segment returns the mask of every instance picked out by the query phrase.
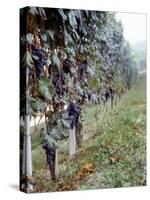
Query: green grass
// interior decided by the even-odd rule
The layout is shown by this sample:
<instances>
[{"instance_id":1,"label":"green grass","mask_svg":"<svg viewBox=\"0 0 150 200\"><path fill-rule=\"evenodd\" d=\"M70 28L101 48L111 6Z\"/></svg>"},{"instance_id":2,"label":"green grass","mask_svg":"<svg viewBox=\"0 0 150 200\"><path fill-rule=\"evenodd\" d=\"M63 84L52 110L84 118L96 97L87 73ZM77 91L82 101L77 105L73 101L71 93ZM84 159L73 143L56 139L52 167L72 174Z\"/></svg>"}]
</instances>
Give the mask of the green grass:
<instances>
[{"instance_id":1,"label":"green grass","mask_svg":"<svg viewBox=\"0 0 150 200\"><path fill-rule=\"evenodd\" d=\"M145 77L142 77L133 88L123 96L117 106L108 112L106 113L102 107L100 109L101 113L97 122L94 116L97 108L92 105L88 105L84 114L85 124L84 131L85 139L82 148L78 149L76 157L72 160L66 159L68 152L68 145L67 141L62 143L59 155L59 168L60 172L58 181L55 183L51 183L50 175L47 167L44 153L40 146L37 143L37 137L33 138L33 176L35 180L35 191L51 191L64 190L64 186L68 185L69 190L97 189L100 188L127 187L132 186L141 186L146 185L146 92ZM82 180L78 181L75 178L78 172L79 172L83 165L88 163L91 163L95 165L96 169L96 173L85 175Z\"/></svg>"}]
</instances>

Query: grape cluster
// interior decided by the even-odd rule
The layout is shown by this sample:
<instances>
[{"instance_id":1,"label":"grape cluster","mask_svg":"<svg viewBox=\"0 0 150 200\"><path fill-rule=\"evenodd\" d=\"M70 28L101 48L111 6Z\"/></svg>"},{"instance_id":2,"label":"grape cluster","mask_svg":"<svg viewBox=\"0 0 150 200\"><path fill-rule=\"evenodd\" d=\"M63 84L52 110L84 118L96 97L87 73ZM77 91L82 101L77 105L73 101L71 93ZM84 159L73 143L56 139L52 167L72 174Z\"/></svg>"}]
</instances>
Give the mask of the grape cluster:
<instances>
[{"instance_id":1,"label":"grape cluster","mask_svg":"<svg viewBox=\"0 0 150 200\"><path fill-rule=\"evenodd\" d=\"M79 81L83 80L84 76L84 64L80 64L79 67Z\"/></svg>"},{"instance_id":2,"label":"grape cluster","mask_svg":"<svg viewBox=\"0 0 150 200\"><path fill-rule=\"evenodd\" d=\"M71 102L68 108L68 110L69 116L73 116L72 122L71 125L71 129L72 129L77 125L79 117L81 110L80 106L78 104L74 103Z\"/></svg>"},{"instance_id":3,"label":"grape cluster","mask_svg":"<svg viewBox=\"0 0 150 200\"><path fill-rule=\"evenodd\" d=\"M41 79L41 75L43 70L43 65L47 64L46 63L46 61L45 52L43 48L35 48L33 51L33 55L38 57L37 64L37 76L40 80Z\"/></svg>"},{"instance_id":4,"label":"grape cluster","mask_svg":"<svg viewBox=\"0 0 150 200\"><path fill-rule=\"evenodd\" d=\"M107 101L110 96L110 92L108 91L106 91L105 96L105 100Z\"/></svg>"},{"instance_id":5,"label":"grape cluster","mask_svg":"<svg viewBox=\"0 0 150 200\"><path fill-rule=\"evenodd\" d=\"M45 142L42 146L43 149L45 150L47 162L49 166L49 168L51 175L52 181L55 181L56 180L55 173L55 164L56 150L55 148L49 146L47 142L45 140Z\"/></svg>"},{"instance_id":6,"label":"grape cluster","mask_svg":"<svg viewBox=\"0 0 150 200\"><path fill-rule=\"evenodd\" d=\"M115 94L115 90L111 88L109 90L112 98L113 97L114 97Z\"/></svg>"},{"instance_id":7,"label":"grape cluster","mask_svg":"<svg viewBox=\"0 0 150 200\"><path fill-rule=\"evenodd\" d=\"M57 74L52 78L52 82L58 95L62 95L64 91L63 92L64 81L61 75Z\"/></svg>"},{"instance_id":8,"label":"grape cluster","mask_svg":"<svg viewBox=\"0 0 150 200\"><path fill-rule=\"evenodd\" d=\"M55 148L49 146L47 142L45 142L42 146L42 147L45 151L48 165L51 167L54 167L55 159Z\"/></svg>"},{"instance_id":9,"label":"grape cluster","mask_svg":"<svg viewBox=\"0 0 150 200\"><path fill-rule=\"evenodd\" d=\"M79 81L82 81L84 78L84 74L86 65L88 64L87 60L85 60L79 64Z\"/></svg>"},{"instance_id":10,"label":"grape cluster","mask_svg":"<svg viewBox=\"0 0 150 200\"><path fill-rule=\"evenodd\" d=\"M72 64L69 60L70 59L65 59L63 62L63 69L64 73L71 73L70 69Z\"/></svg>"}]
</instances>

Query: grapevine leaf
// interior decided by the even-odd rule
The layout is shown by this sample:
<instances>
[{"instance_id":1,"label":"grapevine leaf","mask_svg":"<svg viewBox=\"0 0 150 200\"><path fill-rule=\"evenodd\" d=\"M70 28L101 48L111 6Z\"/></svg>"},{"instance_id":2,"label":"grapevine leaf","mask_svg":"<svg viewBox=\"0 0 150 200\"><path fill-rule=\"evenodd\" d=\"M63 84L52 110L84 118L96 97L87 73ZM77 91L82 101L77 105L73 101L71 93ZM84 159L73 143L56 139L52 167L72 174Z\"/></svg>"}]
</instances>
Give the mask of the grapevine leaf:
<instances>
[{"instance_id":1,"label":"grapevine leaf","mask_svg":"<svg viewBox=\"0 0 150 200\"><path fill-rule=\"evenodd\" d=\"M36 7L30 7L29 12L30 14L34 15L38 15L39 13Z\"/></svg>"},{"instance_id":2,"label":"grapevine leaf","mask_svg":"<svg viewBox=\"0 0 150 200\"><path fill-rule=\"evenodd\" d=\"M33 35L30 33L29 33L26 35L26 39L29 44L32 44L33 42Z\"/></svg>"},{"instance_id":3,"label":"grapevine leaf","mask_svg":"<svg viewBox=\"0 0 150 200\"><path fill-rule=\"evenodd\" d=\"M52 65L56 65L58 68L59 70L60 68L60 61L55 52L52 56L51 63L52 61Z\"/></svg>"},{"instance_id":4,"label":"grapevine leaf","mask_svg":"<svg viewBox=\"0 0 150 200\"><path fill-rule=\"evenodd\" d=\"M52 96L54 93L54 88L51 82L49 80L49 82L45 80L40 80L39 83L39 88L38 86L39 90L40 95L41 95L51 100Z\"/></svg>"},{"instance_id":5,"label":"grapevine leaf","mask_svg":"<svg viewBox=\"0 0 150 200\"><path fill-rule=\"evenodd\" d=\"M47 31L47 32L52 40L54 40L54 31L48 30Z\"/></svg>"},{"instance_id":6,"label":"grapevine leaf","mask_svg":"<svg viewBox=\"0 0 150 200\"><path fill-rule=\"evenodd\" d=\"M60 130L56 129L58 128L53 128L49 133L49 134L53 139L57 141L57 140L61 140L62 139Z\"/></svg>"},{"instance_id":7,"label":"grapevine leaf","mask_svg":"<svg viewBox=\"0 0 150 200\"><path fill-rule=\"evenodd\" d=\"M33 64L32 56L31 55L29 51L27 50L24 55L22 59L22 61L23 67L27 67L32 68Z\"/></svg>"},{"instance_id":8,"label":"grapevine leaf","mask_svg":"<svg viewBox=\"0 0 150 200\"><path fill-rule=\"evenodd\" d=\"M70 42L72 45L73 41L73 40L71 36L67 31L65 27L64 30L64 39L66 47Z\"/></svg>"},{"instance_id":9,"label":"grapevine leaf","mask_svg":"<svg viewBox=\"0 0 150 200\"><path fill-rule=\"evenodd\" d=\"M91 80L91 84L92 88L94 88L98 87L99 82L98 79L95 78Z\"/></svg>"},{"instance_id":10,"label":"grapevine leaf","mask_svg":"<svg viewBox=\"0 0 150 200\"><path fill-rule=\"evenodd\" d=\"M95 69L93 67L89 67L88 65L87 70L88 74L92 77L95 75Z\"/></svg>"},{"instance_id":11,"label":"grapevine leaf","mask_svg":"<svg viewBox=\"0 0 150 200\"><path fill-rule=\"evenodd\" d=\"M73 28L73 32L77 40L81 39L80 38L80 37L76 30L74 29Z\"/></svg>"},{"instance_id":12,"label":"grapevine leaf","mask_svg":"<svg viewBox=\"0 0 150 200\"><path fill-rule=\"evenodd\" d=\"M67 20L67 17L64 13L63 9L58 9L58 11L61 16L64 22L65 21Z\"/></svg>"},{"instance_id":13,"label":"grapevine leaf","mask_svg":"<svg viewBox=\"0 0 150 200\"><path fill-rule=\"evenodd\" d=\"M39 109L40 112L45 112L46 105L45 102L40 102Z\"/></svg>"},{"instance_id":14,"label":"grapevine leaf","mask_svg":"<svg viewBox=\"0 0 150 200\"><path fill-rule=\"evenodd\" d=\"M37 61L38 59L39 61L39 57L36 55L34 55L32 54L33 59Z\"/></svg>"},{"instance_id":15,"label":"grapevine leaf","mask_svg":"<svg viewBox=\"0 0 150 200\"><path fill-rule=\"evenodd\" d=\"M61 119L62 124L64 128L69 129L71 128L72 118L73 117L69 117Z\"/></svg>"},{"instance_id":16,"label":"grapevine leaf","mask_svg":"<svg viewBox=\"0 0 150 200\"><path fill-rule=\"evenodd\" d=\"M91 94L91 100L92 102L97 104L98 103L98 99L96 95L97 94Z\"/></svg>"},{"instance_id":17,"label":"grapevine leaf","mask_svg":"<svg viewBox=\"0 0 150 200\"><path fill-rule=\"evenodd\" d=\"M74 13L76 18L78 18L80 25L80 29L86 36L87 32L83 22L82 12L79 10L75 10Z\"/></svg>"},{"instance_id":18,"label":"grapevine leaf","mask_svg":"<svg viewBox=\"0 0 150 200\"><path fill-rule=\"evenodd\" d=\"M68 14L69 18L69 22L73 29L77 27L77 22L75 17L74 12L72 9Z\"/></svg>"},{"instance_id":19,"label":"grapevine leaf","mask_svg":"<svg viewBox=\"0 0 150 200\"><path fill-rule=\"evenodd\" d=\"M78 94L82 96L83 94L83 90L80 86L78 82L75 86Z\"/></svg>"},{"instance_id":20,"label":"grapevine leaf","mask_svg":"<svg viewBox=\"0 0 150 200\"><path fill-rule=\"evenodd\" d=\"M46 34L42 33L44 34L41 34L41 37L44 42L48 41L47 40L47 38Z\"/></svg>"},{"instance_id":21,"label":"grapevine leaf","mask_svg":"<svg viewBox=\"0 0 150 200\"><path fill-rule=\"evenodd\" d=\"M63 132L64 131L54 127L50 132L49 134L53 139L57 141L58 140L62 140L67 137L66 136Z\"/></svg>"},{"instance_id":22,"label":"grapevine leaf","mask_svg":"<svg viewBox=\"0 0 150 200\"><path fill-rule=\"evenodd\" d=\"M46 17L46 15L45 10L41 7L38 8L40 16L45 17Z\"/></svg>"},{"instance_id":23,"label":"grapevine leaf","mask_svg":"<svg viewBox=\"0 0 150 200\"><path fill-rule=\"evenodd\" d=\"M31 108L34 112L38 112L39 111L40 103L38 100L30 96L29 99L29 104Z\"/></svg>"},{"instance_id":24,"label":"grapevine leaf","mask_svg":"<svg viewBox=\"0 0 150 200\"><path fill-rule=\"evenodd\" d=\"M52 147L56 148L57 147L57 143L55 139L54 139L49 135L47 134L45 137L45 139L50 147Z\"/></svg>"}]
</instances>

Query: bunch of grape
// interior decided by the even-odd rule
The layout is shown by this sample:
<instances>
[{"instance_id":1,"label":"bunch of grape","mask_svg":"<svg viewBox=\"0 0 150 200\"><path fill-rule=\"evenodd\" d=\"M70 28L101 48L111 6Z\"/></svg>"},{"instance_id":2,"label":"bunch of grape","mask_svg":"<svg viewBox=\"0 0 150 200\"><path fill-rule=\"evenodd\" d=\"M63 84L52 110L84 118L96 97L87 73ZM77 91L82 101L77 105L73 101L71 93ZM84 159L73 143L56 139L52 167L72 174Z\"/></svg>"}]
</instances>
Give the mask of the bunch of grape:
<instances>
[{"instance_id":1,"label":"bunch of grape","mask_svg":"<svg viewBox=\"0 0 150 200\"><path fill-rule=\"evenodd\" d=\"M56 93L59 95L63 94L63 89L62 88L64 84L64 82L62 76L58 74L57 74L52 78L52 82L55 88Z\"/></svg>"},{"instance_id":2,"label":"bunch of grape","mask_svg":"<svg viewBox=\"0 0 150 200\"><path fill-rule=\"evenodd\" d=\"M79 81L82 81L84 78L85 68L88 63L87 60L84 60L84 61L80 63L79 68Z\"/></svg>"},{"instance_id":3,"label":"bunch of grape","mask_svg":"<svg viewBox=\"0 0 150 200\"><path fill-rule=\"evenodd\" d=\"M45 52L43 48L35 48L33 51L33 55L38 57L37 64L37 76L40 80L41 79L41 75L43 70L43 65L47 64L46 63L46 61Z\"/></svg>"},{"instance_id":4,"label":"bunch of grape","mask_svg":"<svg viewBox=\"0 0 150 200\"><path fill-rule=\"evenodd\" d=\"M55 173L55 164L56 150L54 147L50 147L46 141L42 146L43 149L45 150L47 161L51 175L52 180L55 181L56 180Z\"/></svg>"},{"instance_id":5,"label":"bunch of grape","mask_svg":"<svg viewBox=\"0 0 150 200\"><path fill-rule=\"evenodd\" d=\"M63 69L64 73L71 73L70 69L71 67L71 62L67 59L66 58L63 62Z\"/></svg>"},{"instance_id":6,"label":"bunch of grape","mask_svg":"<svg viewBox=\"0 0 150 200\"><path fill-rule=\"evenodd\" d=\"M106 90L105 97L106 103L107 101L110 96L110 92L108 91L107 92Z\"/></svg>"},{"instance_id":7,"label":"bunch of grape","mask_svg":"<svg viewBox=\"0 0 150 200\"><path fill-rule=\"evenodd\" d=\"M111 88L109 90L112 98L113 97L114 97L115 94L115 90Z\"/></svg>"},{"instance_id":8,"label":"bunch of grape","mask_svg":"<svg viewBox=\"0 0 150 200\"><path fill-rule=\"evenodd\" d=\"M84 64L80 64L79 67L79 81L83 80L84 76Z\"/></svg>"},{"instance_id":9,"label":"bunch of grape","mask_svg":"<svg viewBox=\"0 0 150 200\"><path fill-rule=\"evenodd\" d=\"M55 148L49 146L47 142L45 142L42 146L42 147L45 151L48 165L51 167L54 167L55 159Z\"/></svg>"},{"instance_id":10,"label":"bunch of grape","mask_svg":"<svg viewBox=\"0 0 150 200\"><path fill-rule=\"evenodd\" d=\"M69 116L73 116L72 122L71 125L71 129L72 129L77 125L79 118L80 112L81 114L81 109L79 105L75 103L73 103L71 102L68 108L68 110Z\"/></svg>"}]
</instances>

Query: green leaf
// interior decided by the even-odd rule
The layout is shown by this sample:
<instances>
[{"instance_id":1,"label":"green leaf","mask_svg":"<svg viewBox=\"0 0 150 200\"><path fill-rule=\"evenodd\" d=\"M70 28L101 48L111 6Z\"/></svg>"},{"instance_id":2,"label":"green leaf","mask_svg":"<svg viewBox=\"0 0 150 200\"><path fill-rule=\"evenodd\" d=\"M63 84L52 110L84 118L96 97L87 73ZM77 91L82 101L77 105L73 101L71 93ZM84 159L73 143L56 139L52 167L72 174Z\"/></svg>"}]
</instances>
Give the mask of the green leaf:
<instances>
[{"instance_id":1,"label":"green leaf","mask_svg":"<svg viewBox=\"0 0 150 200\"><path fill-rule=\"evenodd\" d=\"M95 69L93 67L89 67L88 65L87 70L88 74L92 77L95 75Z\"/></svg>"},{"instance_id":2,"label":"green leaf","mask_svg":"<svg viewBox=\"0 0 150 200\"><path fill-rule=\"evenodd\" d=\"M66 136L65 133L64 135L62 128L61 130L55 127L50 131L49 135L53 138L53 139L57 141L58 140L62 140L67 137Z\"/></svg>"},{"instance_id":3,"label":"green leaf","mask_svg":"<svg viewBox=\"0 0 150 200\"><path fill-rule=\"evenodd\" d=\"M41 112L45 112L46 107L46 103L42 101L41 101L39 105L39 111Z\"/></svg>"},{"instance_id":4,"label":"green leaf","mask_svg":"<svg viewBox=\"0 0 150 200\"><path fill-rule=\"evenodd\" d=\"M75 43L74 42L71 36L67 31L65 27L64 30L64 39L66 47L69 43L73 44L71 43Z\"/></svg>"},{"instance_id":5,"label":"green leaf","mask_svg":"<svg viewBox=\"0 0 150 200\"><path fill-rule=\"evenodd\" d=\"M79 83L78 82L75 86L76 89L78 94L81 95L83 95L83 89L81 88Z\"/></svg>"},{"instance_id":6,"label":"green leaf","mask_svg":"<svg viewBox=\"0 0 150 200\"><path fill-rule=\"evenodd\" d=\"M61 121L63 125L64 128L69 129L71 128L72 118L73 117L69 117L61 119Z\"/></svg>"},{"instance_id":7,"label":"green leaf","mask_svg":"<svg viewBox=\"0 0 150 200\"><path fill-rule=\"evenodd\" d=\"M40 7L38 8L40 16L45 17L46 17L46 14L44 8Z\"/></svg>"},{"instance_id":8,"label":"green leaf","mask_svg":"<svg viewBox=\"0 0 150 200\"><path fill-rule=\"evenodd\" d=\"M30 7L29 12L30 14L34 15L38 15L39 13L36 7Z\"/></svg>"},{"instance_id":9,"label":"green leaf","mask_svg":"<svg viewBox=\"0 0 150 200\"><path fill-rule=\"evenodd\" d=\"M76 49L72 48L66 47L68 48L64 48L64 52L69 56L71 55L75 56L76 55L75 50Z\"/></svg>"},{"instance_id":10,"label":"green leaf","mask_svg":"<svg viewBox=\"0 0 150 200\"><path fill-rule=\"evenodd\" d=\"M82 15L82 11L78 10L74 10L74 14L75 16L79 21L79 27L80 31L82 31L86 36L87 32L83 21L84 17Z\"/></svg>"},{"instance_id":11,"label":"green leaf","mask_svg":"<svg viewBox=\"0 0 150 200\"><path fill-rule=\"evenodd\" d=\"M43 33L41 35L42 40L45 42L47 41L47 35Z\"/></svg>"},{"instance_id":12,"label":"green leaf","mask_svg":"<svg viewBox=\"0 0 150 200\"><path fill-rule=\"evenodd\" d=\"M39 93L45 97L51 100L52 97L54 93L54 88L51 82L51 81L44 80L40 80L39 83L39 88L38 86L39 90Z\"/></svg>"},{"instance_id":13,"label":"green leaf","mask_svg":"<svg viewBox=\"0 0 150 200\"><path fill-rule=\"evenodd\" d=\"M52 40L54 40L54 31L48 30L47 31L47 32Z\"/></svg>"},{"instance_id":14,"label":"green leaf","mask_svg":"<svg viewBox=\"0 0 150 200\"><path fill-rule=\"evenodd\" d=\"M26 35L26 41L30 44L34 43L33 42L33 34L29 33Z\"/></svg>"},{"instance_id":15,"label":"green leaf","mask_svg":"<svg viewBox=\"0 0 150 200\"><path fill-rule=\"evenodd\" d=\"M94 94L92 94L91 97L91 101L95 103L98 103L98 100L96 95Z\"/></svg>"},{"instance_id":16,"label":"green leaf","mask_svg":"<svg viewBox=\"0 0 150 200\"><path fill-rule=\"evenodd\" d=\"M22 59L22 61L23 67L27 67L32 68L33 64L32 56L31 55L29 51L27 50Z\"/></svg>"},{"instance_id":17,"label":"green leaf","mask_svg":"<svg viewBox=\"0 0 150 200\"><path fill-rule=\"evenodd\" d=\"M73 29L77 27L77 23L74 13L73 9L72 11L70 11L68 15L69 17L69 22Z\"/></svg>"},{"instance_id":18,"label":"green leaf","mask_svg":"<svg viewBox=\"0 0 150 200\"><path fill-rule=\"evenodd\" d=\"M58 68L59 70L60 68L60 61L56 53L55 52L52 56L51 63L52 61L52 65L56 65Z\"/></svg>"},{"instance_id":19,"label":"green leaf","mask_svg":"<svg viewBox=\"0 0 150 200\"><path fill-rule=\"evenodd\" d=\"M78 77L78 73L76 68L75 67L71 67L70 70L73 76L77 78Z\"/></svg>"},{"instance_id":20,"label":"green leaf","mask_svg":"<svg viewBox=\"0 0 150 200\"><path fill-rule=\"evenodd\" d=\"M40 103L38 100L30 96L29 99L29 105L31 109L35 112L38 112L39 111Z\"/></svg>"},{"instance_id":21,"label":"green leaf","mask_svg":"<svg viewBox=\"0 0 150 200\"><path fill-rule=\"evenodd\" d=\"M57 144L56 140L54 140L51 136L47 134L45 137L45 139L50 147L52 147L57 148Z\"/></svg>"},{"instance_id":22,"label":"green leaf","mask_svg":"<svg viewBox=\"0 0 150 200\"><path fill-rule=\"evenodd\" d=\"M94 78L96 79L92 79L91 82L91 87L94 88L98 87L99 83L98 79Z\"/></svg>"},{"instance_id":23,"label":"green leaf","mask_svg":"<svg viewBox=\"0 0 150 200\"><path fill-rule=\"evenodd\" d=\"M62 137L61 131L54 127L49 133L50 136L57 141L57 140L61 140L62 139L61 135Z\"/></svg>"},{"instance_id":24,"label":"green leaf","mask_svg":"<svg viewBox=\"0 0 150 200\"><path fill-rule=\"evenodd\" d=\"M80 40L80 36L79 35L75 29L73 29L73 31L77 40Z\"/></svg>"},{"instance_id":25,"label":"green leaf","mask_svg":"<svg viewBox=\"0 0 150 200\"><path fill-rule=\"evenodd\" d=\"M61 16L64 22L65 21L67 20L67 17L64 13L63 9L58 9L58 11Z\"/></svg>"},{"instance_id":26,"label":"green leaf","mask_svg":"<svg viewBox=\"0 0 150 200\"><path fill-rule=\"evenodd\" d=\"M32 55L32 58L37 61L38 59L39 61L39 57L36 55Z\"/></svg>"}]
</instances>

